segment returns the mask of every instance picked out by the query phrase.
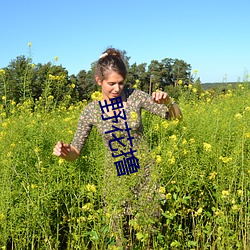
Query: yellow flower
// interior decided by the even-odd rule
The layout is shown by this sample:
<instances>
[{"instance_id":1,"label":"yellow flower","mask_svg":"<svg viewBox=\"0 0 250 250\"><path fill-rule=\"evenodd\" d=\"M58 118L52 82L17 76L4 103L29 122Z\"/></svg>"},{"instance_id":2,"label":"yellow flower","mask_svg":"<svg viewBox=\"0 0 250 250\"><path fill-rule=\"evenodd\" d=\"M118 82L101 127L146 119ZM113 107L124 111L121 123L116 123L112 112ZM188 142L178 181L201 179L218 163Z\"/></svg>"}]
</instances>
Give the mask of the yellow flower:
<instances>
[{"instance_id":1,"label":"yellow flower","mask_svg":"<svg viewBox=\"0 0 250 250\"><path fill-rule=\"evenodd\" d=\"M156 131L160 130L159 129L159 124L155 124L154 129Z\"/></svg>"},{"instance_id":2,"label":"yellow flower","mask_svg":"<svg viewBox=\"0 0 250 250\"><path fill-rule=\"evenodd\" d=\"M53 100L54 98L54 96L50 95L48 96L48 100Z\"/></svg>"},{"instance_id":3,"label":"yellow flower","mask_svg":"<svg viewBox=\"0 0 250 250\"><path fill-rule=\"evenodd\" d=\"M101 92L97 91L93 92L91 95L91 99L94 101L99 101L103 99L103 96Z\"/></svg>"},{"instance_id":4,"label":"yellow flower","mask_svg":"<svg viewBox=\"0 0 250 250\"><path fill-rule=\"evenodd\" d=\"M51 74L49 74L49 80L55 80L56 77Z\"/></svg>"},{"instance_id":5,"label":"yellow flower","mask_svg":"<svg viewBox=\"0 0 250 250\"><path fill-rule=\"evenodd\" d=\"M136 112L132 111L131 114L131 119L132 121L136 121L138 117L138 114Z\"/></svg>"},{"instance_id":6,"label":"yellow flower","mask_svg":"<svg viewBox=\"0 0 250 250\"><path fill-rule=\"evenodd\" d=\"M165 187L162 187L162 185L159 189L159 193L163 193L163 195L166 191Z\"/></svg>"},{"instance_id":7,"label":"yellow flower","mask_svg":"<svg viewBox=\"0 0 250 250\"><path fill-rule=\"evenodd\" d=\"M87 221L93 221L94 220L94 216L90 214L89 214L87 219L89 220Z\"/></svg>"},{"instance_id":8,"label":"yellow flower","mask_svg":"<svg viewBox=\"0 0 250 250\"><path fill-rule=\"evenodd\" d=\"M109 218L111 217L111 214L107 212L105 215L108 219Z\"/></svg>"},{"instance_id":9,"label":"yellow flower","mask_svg":"<svg viewBox=\"0 0 250 250\"><path fill-rule=\"evenodd\" d=\"M195 213L194 215L197 216L201 215L203 210L203 208L201 206Z\"/></svg>"},{"instance_id":10,"label":"yellow flower","mask_svg":"<svg viewBox=\"0 0 250 250\"><path fill-rule=\"evenodd\" d=\"M194 138L190 138L189 141L190 145L191 144L195 143L195 139Z\"/></svg>"},{"instance_id":11,"label":"yellow flower","mask_svg":"<svg viewBox=\"0 0 250 250\"><path fill-rule=\"evenodd\" d=\"M7 155L7 157L12 157L12 152L8 152Z\"/></svg>"},{"instance_id":12,"label":"yellow flower","mask_svg":"<svg viewBox=\"0 0 250 250\"><path fill-rule=\"evenodd\" d=\"M6 100L6 96L2 96L2 100Z\"/></svg>"},{"instance_id":13,"label":"yellow flower","mask_svg":"<svg viewBox=\"0 0 250 250\"><path fill-rule=\"evenodd\" d=\"M0 216L0 221L3 220L4 220L5 216L5 215L1 213Z\"/></svg>"},{"instance_id":14,"label":"yellow flower","mask_svg":"<svg viewBox=\"0 0 250 250\"><path fill-rule=\"evenodd\" d=\"M32 43L30 42L28 42L28 47L31 47L32 45Z\"/></svg>"},{"instance_id":15,"label":"yellow flower","mask_svg":"<svg viewBox=\"0 0 250 250\"><path fill-rule=\"evenodd\" d=\"M87 203L81 208L83 212L88 211L90 211L93 207L94 206L90 203Z\"/></svg>"},{"instance_id":16,"label":"yellow flower","mask_svg":"<svg viewBox=\"0 0 250 250\"><path fill-rule=\"evenodd\" d=\"M208 178L210 180L215 178L217 174L217 172L211 172Z\"/></svg>"},{"instance_id":17,"label":"yellow flower","mask_svg":"<svg viewBox=\"0 0 250 250\"><path fill-rule=\"evenodd\" d=\"M177 140L177 136L175 135L171 135L173 136L169 136L169 139L173 141L176 141Z\"/></svg>"},{"instance_id":18,"label":"yellow flower","mask_svg":"<svg viewBox=\"0 0 250 250\"><path fill-rule=\"evenodd\" d=\"M156 159L155 159L157 164L161 163L162 161L162 159L160 155L156 155Z\"/></svg>"},{"instance_id":19,"label":"yellow flower","mask_svg":"<svg viewBox=\"0 0 250 250\"><path fill-rule=\"evenodd\" d=\"M184 138L182 142L183 145L186 145L187 144L187 140Z\"/></svg>"},{"instance_id":20,"label":"yellow flower","mask_svg":"<svg viewBox=\"0 0 250 250\"><path fill-rule=\"evenodd\" d=\"M233 160L232 159L231 157L226 157L220 156L219 159L222 160L223 163L227 163Z\"/></svg>"},{"instance_id":21,"label":"yellow flower","mask_svg":"<svg viewBox=\"0 0 250 250\"><path fill-rule=\"evenodd\" d=\"M165 119L162 123L162 127L166 129L168 127L168 123Z\"/></svg>"},{"instance_id":22,"label":"yellow flower","mask_svg":"<svg viewBox=\"0 0 250 250\"><path fill-rule=\"evenodd\" d=\"M245 109L246 111L250 111L250 107L248 105Z\"/></svg>"},{"instance_id":23,"label":"yellow flower","mask_svg":"<svg viewBox=\"0 0 250 250\"><path fill-rule=\"evenodd\" d=\"M171 193L167 193L166 196L166 198L167 200L172 198L172 194Z\"/></svg>"},{"instance_id":24,"label":"yellow flower","mask_svg":"<svg viewBox=\"0 0 250 250\"><path fill-rule=\"evenodd\" d=\"M204 150L208 152L211 152L212 148L211 144L207 143L204 142L203 145Z\"/></svg>"},{"instance_id":25,"label":"yellow flower","mask_svg":"<svg viewBox=\"0 0 250 250\"><path fill-rule=\"evenodd\" d=\"M183 81L182 80L178 80L178 84L181 85L182 85Z\"/></svg>"},{"instance_id":26,"label":"yellow flower","mask_svg":"<svg viewBox=\"0 0 250 250\"><path fill-rule=\"evenodd\" d=\"M54 59L54 61L58 61L58 56L55 56Z\"/></svg>"},{"instance_id":27,"label":"yellow flower","mask_svg":"<svg viewBox=\"0 0 250 250\"><path fill-rule=\"evenodd\" d=\"M193 88L192 91L193 93L197 93L197 89L195 88Z\"/></svg>"},{"instance_id":28,"label":"yellow flower","mask_svg":"<svg viewBox=\"0 0 250 250\"><path fill-rule=\"evenodd\" d=\"M192 84L189 84L188 87L190 89L192 89L193 85L192 87Z\"/></svg>"},{"instance_id":29,"label":"yellow flower","mask_svg":"<svg viewBox=\"0 0 250 250\"><path fill-rule=\"evenodd\" d=\"M137 85L135 83L133 86L134 89L137 89Z\"/></svg>"},{"instance_id":30,"label":"yellow flower","mask_svg":"<svg viewBox=\"0 0 250 250\"><path fill-rule=\"evenodd\" d=\"M73 82L71 85L72 90L73 89L75 88L75 84Z\"/></svg>"},{"instance_id":31,"label":"yellow flower","mask_svg":"<svg viewBox=\"0 0 250 250\"><path fill-rule=\"evenodd\" d=\"M5 70L4 69L0 69L0 75L5 75Z\"/></svg>"},{"instance_id":32,"label":"yellow flower","mask_svg":"<svg viewBox=\"0 0 250 250\"><path fill-rule=\"evenodd\" d=\"M175 157L173 155L169 160L168 158L168 161L172 166L175 162Z\"/></svg>"},{"instance_id":33,"label":"yellow flower","mask_svg":"<svg viewBox=\"0 0 250 250\"><path fill-rule=\"evenodd\" d=\"M250 132L246 132L248 133L245 133L245 138L250 138Z\"/></svg>"},{"instance_id":34,"label":"yellow flower","mask_svg":"<svg viewBox=\"0 0 250 250\"><path fill-rule=\"evenodd\" d=\"M214 212L215 216L223 215L223 211L222 211L218 209Z\"/></svg>"},{"instance_id":35,"label":"yellow flower","mask_svg":"<svg viewBox=\"0 0 250 250\"><path fill-rule=\"evenodd\" d=\"M3 127L7 127L8 125L8 123L7 122L3 122L2 125Z\"/></svg>"},{"instance_id":36,"label":"yellow flower","mask_svg":"<svg viewBox=\"0 0 250 250\"><path fill-rule=\"evenodd\" d=\"M230 195L230 191L228 190L223 190L222 193L222 197L224 198Z\"/></svg>"},{"instance_id":37,"label":"yellow flower","mask_svg":"<svg viewBox=\"0 0 250 250\"><path fill-rule=\"evenodd\" d=\"M237 120L241 120L242 119L242 115L239 113L238 112L235 116L235 117Z\"/></svg>"},{"instance_id":38,"label":"yellow flower","mask_svg":"<svg viewBox=\"0 0 250 250\"><path fill-rule=\"evenodd\" d=\"M166 154L168 157L172 157L173 153L172 151L168 150Z\"/></svg>"},{"instance_id":39,"label":"yellow flower","mask_svg":"<svg viewBox=\"0 0 250 250\"><path fill-rule=\"evenodd\" d=\"M140 83L140 81L141 80L137 79L135 80L136 84Z\"/></svg>"},{"instance_id":40,"label":"yellow flower","mask_svg":"<svg viewBox=\"0 0 250 250\"><path fill-rule=\"evenodd\" d=\"M175 119L171 121L171 123L174 127L175 126L179 124L179 120L177 119Z\"/></svg>"},{"instance_id":41,"label":"yellow flower","mask_svg":"<svg viewBox=\"0 0 250 250\"><path fill-rule=\"evenodd\" d=\"M37 153L41 151L42 150L38 147L37 147L33 150Z\"/></svg>"},{"instance_id":42,"label":"yellow flower","mask_svg":"<svg viewBox=\"0 0 250 250\"><path fill-rule=\"evenodd\" d=\"M237 193L240 197L243 193L243 191L241 190L237 190Z\"/></svg>"},{"instance_id":43,"label":"yellow flower","mask_svg":"<svg viewBox=\"0 0 250 250\"><path fill-rule=\"evenodd\" d=\"M235 204L232 206L232 210L236 211L239 210L239 206L236 204Z\"/></svg>"},{"instance_id":44,"label":"yellow flower","mask_svg":"<svg viewBox=\"0 0 250 250\"><path fill-rule=\"evenodd\" d=\"M61 157L58 161L59 165L63 164L65 160L62 158Z\"/></svg>"},{"instance_id":45,"label":"yellow flower","mask_svg":"<svg viewBox=\"0 0 250 250\"><path fill-rule=\"evenodd\" d=\"M87 190L88 191L94 193L96 192L96 186L95 185L87 184L86 188Z\"/></svg>"},{"instance_id":46,"label":"yellow flower","mask_svg":"<svg viewBox=\"0 0 250 250\"><path fill-rule=\"evenodd\" d=\"M193 73L196 74L198 73L198 70L194 69L196 70L193 70Z\"/></svg>"},{"instance_id":47,"label":"yellow flower","mask_svg":"<svg viewBox=\"0 0 250 250\"><path fill-rule=\"evenodd\" d=\"M81 216L77 219L77 223L86 222L86 218L82 216Z\"/></svg>"}]
</instances>

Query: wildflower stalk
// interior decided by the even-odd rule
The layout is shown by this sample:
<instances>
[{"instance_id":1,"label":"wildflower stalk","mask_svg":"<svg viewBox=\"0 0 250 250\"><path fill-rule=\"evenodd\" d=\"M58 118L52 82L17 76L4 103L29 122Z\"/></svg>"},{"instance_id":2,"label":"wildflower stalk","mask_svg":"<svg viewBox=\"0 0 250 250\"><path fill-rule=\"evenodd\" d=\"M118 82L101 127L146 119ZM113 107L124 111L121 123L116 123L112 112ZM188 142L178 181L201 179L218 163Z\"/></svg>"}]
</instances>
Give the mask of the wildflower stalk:
<instances>
[{"instance_id":1,"label":"wildflower stalk","mask_svg":"<svg viewBox=\"0 0 250 250\"><path fill-rule=\"evenodd\" d=\"M7 108L7 87L6 82L5 71L4 69L0 69L0 75L2 79L3 84L4 96L3 94L2 99L4 103L5 108Z\"/></svg>"},{"instance_id":2,"label":"wildflower stalk","mask_svg":"<svg viewBox=\"0 0 250 250\"><path fill-rule=\"evenodd\" d=\"M32 62L32 55L31 48L32 44L30 41L28 44L29 49L28 52L28 56L27 63L25 69L24 77L23 82L23 101L27 100L26 99L26 94L28 90L27 87L29 87L28 80L27 82L28 78L31 68L30 66Z\"/></svg>"}]
</instances>

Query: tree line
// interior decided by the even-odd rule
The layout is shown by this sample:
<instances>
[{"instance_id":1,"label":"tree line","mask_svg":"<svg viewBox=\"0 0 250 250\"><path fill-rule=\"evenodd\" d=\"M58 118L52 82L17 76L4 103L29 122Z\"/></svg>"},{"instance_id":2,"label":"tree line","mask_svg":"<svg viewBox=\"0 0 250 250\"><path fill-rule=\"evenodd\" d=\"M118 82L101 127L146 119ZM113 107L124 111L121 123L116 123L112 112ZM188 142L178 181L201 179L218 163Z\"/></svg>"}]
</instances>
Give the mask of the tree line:
<instances>
[{"instance_id":1,"label":"tree line","mask_svg":"<svg viewBox=\"0 0 250 250\"><path fill-rule=\"evenodd\" d=\"M69 75L67 69L61 65L57 65L53 62L33 64L31 57L26 57L22 55L11 61L8 66L0 70L0 95L5 102L12 101L19 103L29 98L35 101L41 98L53 97L58 102L63 101L67 97L71 99L71 102L76 102L84 100L90 100L93 92L99 90L99 86L95 83L94 76L94 70L95 62L91 63L91 68L87 71L83 69L76 75ZM199 78L196 80L191 71L191 65L182 60L176 59L166 58L160 61L154 60L148 65L146 63L136 64L138 63L129 64L130 57L127 56L125 51L123 51L124 58L128 69L128 77L126 81L126 86L131 87L135 86L139 89L149 93L158 89L165 91L168 86L176 87L179 83L183 86L191 84L195 82L200 82Z\"/></svg>"}]
</instances>

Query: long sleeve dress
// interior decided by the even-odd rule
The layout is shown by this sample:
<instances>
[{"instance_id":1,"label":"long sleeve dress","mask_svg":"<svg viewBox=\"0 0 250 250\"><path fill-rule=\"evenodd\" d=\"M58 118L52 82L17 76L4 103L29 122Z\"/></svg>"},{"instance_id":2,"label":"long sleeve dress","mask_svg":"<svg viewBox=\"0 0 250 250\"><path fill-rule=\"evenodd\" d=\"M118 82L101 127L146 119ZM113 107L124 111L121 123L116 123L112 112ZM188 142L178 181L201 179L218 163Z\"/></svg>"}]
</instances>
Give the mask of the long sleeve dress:
<instances>
[{"instance_id":1,"label":"long sleeve dress","mask_svg":"<svg viewBox=\"0 0 250 250\"><path fill-rule=\"evenodd\" d=\"M103 136L104 143L107 148L107 154L103 181L102 185L104 205L116 218L123 214L139 214L143 217L148 218L154 214L159 198L157 195L158 182L159 182L155 165L153 160L150 156L149 148L143 136L142 109L146 109L148 111L165 119L169 119L169 114L167 106L163 104L158 104L153 101L150 95L142 91L134 89L124 89L126 100L126 107L121 111L125 111L116 120L105 113L103 113L98 101L94 101L88 104L84 109L80 117L77 130L71 144L80 151L85 143L93 126L97 126L99 133ZM132 158L132 153L137 158L133 158L134 168L129 166L129 162L124 159ZM131 152L131 147L133 152L127 155L126 153ZM118 227L116 222L116 230ZM131 174L131 169L134 170ZM120 176L118 171L120 169Z\"/></svg>"}]
</instances>

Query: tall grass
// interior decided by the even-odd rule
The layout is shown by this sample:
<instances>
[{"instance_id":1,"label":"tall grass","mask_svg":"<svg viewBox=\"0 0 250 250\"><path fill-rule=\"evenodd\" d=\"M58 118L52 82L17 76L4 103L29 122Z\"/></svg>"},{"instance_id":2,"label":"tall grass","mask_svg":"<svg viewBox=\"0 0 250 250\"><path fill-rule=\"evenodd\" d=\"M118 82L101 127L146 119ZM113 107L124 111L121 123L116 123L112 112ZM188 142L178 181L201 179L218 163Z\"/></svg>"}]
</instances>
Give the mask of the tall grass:
<instances>
[{"instance_id":1,"label":"tall grass","mask_svg":"<svg viewBox=\"0 0 250 250\"><path fill-rule=\"evenodd\" d=\"M161 204L161 223L151 239L151 249L249 249L250 241L249 199L250 195L250 92L248 84L240 84L235 88L215 97L208 91L200 95L194 92L190 94L182 94L179 103L184 115L183 121L165 121L144 111L143 118L145 135L151 148L151 156L155 159L157 171L161 179L159 192L165 197ZM45 110L39 101L35 104L28 100L21 105L10 102L8 108L9 116L1 105L0 146L1 157L0 180L0 248L5 249L118 249L115 245L115 235L111 228L112 216L104 210L101 197L104 160L105 151L102 140L96 129L92 130L90 137L79 159L74 162L66 162L52 155L54 144L59 140L71 142L80 114L86 103L81 103L69 107L62 104L56 109L52 99L49 99ZM134 249L146 249L148 236L142 229L150 222L145 218L142 225L138 226L138 221L132 219L130 224L134 231L130 233Z\"/></svg>"}]
</instances>

